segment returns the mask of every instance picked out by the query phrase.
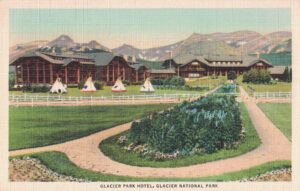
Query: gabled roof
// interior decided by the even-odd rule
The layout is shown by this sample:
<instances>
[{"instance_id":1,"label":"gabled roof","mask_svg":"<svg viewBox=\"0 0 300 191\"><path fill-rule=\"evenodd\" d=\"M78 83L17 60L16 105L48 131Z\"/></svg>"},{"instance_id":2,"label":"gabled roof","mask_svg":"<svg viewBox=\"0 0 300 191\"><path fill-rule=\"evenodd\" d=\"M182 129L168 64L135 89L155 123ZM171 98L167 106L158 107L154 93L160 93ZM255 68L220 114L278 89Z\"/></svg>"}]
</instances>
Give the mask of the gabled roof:
<instances>
[{"instance_id":1,"label":"gabled roof","mask_svg":"<svg viewBox=\"0 0 300 191\"><path fill-rule=\"evenodd\" d=\"M87 55L83 54L75 53L71 54L61 53L53 53L45 52L41 52L42 54L51 56L60 57L73 59L74 58L90 59Z\"/></svg>"},{"instance_id":2,"label":"gabled roof","mask_svg":"<svg viewBox=\"0 0 300 191\"><path fill-rule=\"evenodd\" d=\"M246 56L243 60L243 64L248 67L253 65L257 63L258 62L263 62L272 67L273 65L266 60L261 58L254 57L248 56Z\"/></svg>"},{"instance_id":3,"label":"gabled roof","mask_svg":"<svg viewBox=\"0 0 300 191\"><path fill-rule=\"evenodd\" d=\"M193 61L198 61L207 65L207 66L214 67L248 67L261 61L265 63L270 66L273 66L267 60L260 58L253 57L245 55L239 55L241 56L235 55L215 55L197 56L190 54L185 54L175 57L173 60L178 64L182 66L183 66ZM228 64L228 62L236 62L233 64ZM240 62L239 63L239 64L236 63Z\"/></svg>"},{"instance_id":4,"label":"gabled roof","mask_svg":"<svg viewBox=\"0 0 300 191\"><path fill-rule=\"evenodd\" d=\"M63 62L63 66L66 66L75 60L72 59L64 59Z\"/></svg>"},{"instance_id":5,"label":"gabled roof","mask_svg":"<svg viewBox=\"0 0 300 191\"><path fill-rule=\"evenodd\" d=\"M115 55L109 52L101 52L97 53L93 53L89 54L89 57L93 59L94 59L95 65L100 66L104 66L108 64L112 61L115 56Z\"/></svg>"},{"instance_id":6,"label":"gabled roof","mask_svg":"<svg viewBox=\"0 0 300 191\"><path fill-rule=\"evenodd\" d=\"M286 66L275 66L273 67L268 69L271 75L272 74L276 74L274 75L279 74L283 74L285 71Z\"/></svg>"},{"instance_id":7,"label":"gabled roof","mask_svg":"<svg viewBox=\"0 0 300 191\"><path fill-rule=\"evenodd\" d=\"M210 54L204 57L206 58L206 59L210 61L242 61L244 56L240 55L222 55L216 54L218 55L214 54Z\"/></svg>"},{"instance_id":8,"label":"gabled roof","mask_svg":"<svg viewBox=\"0 0 300 191\"><path fill-rule=\"evenodd\" d=\"M185 55L180 55L172 59L176 62L176 63L181 65L185 65L195 60L196 60L203 63L207 65L208 65L210 64L206 61L208 60L205 60L203 56L197 56L190 54L183 54Z\"/></svg>"},{"instance_id":9,"label":"gabled roof","mask_svg":"<svg viewBox=\"0 0 300 191\"><path fill-rule=\"evenodd\" d=\"M45 60L55 64L61 64L65 63L61 60L56 60L50 57L49 56L39 52L31 51L26 53L22 56L17 58L11 62L9 63L11 64L15 64L13 63L22 58L36 57L39 57Z\"/></svg>"},{"instance_id":10,"label":"gabled roof","mask_svg":"<svg viewBox=\"0 0 300 191\"><path fill-rule=\"evenodd\" d=\"M143 64L134 64L130 66L136 70L140 69L142 67L146 67L148 70L149 68Z\"/></svg>"},{"instance_id":11,"label":"gabled roof","mask_svg":"<svg viewBox=\"0 0 300 191\"><path fill-rule=\"evenodd\" d=\"M152 61L140 59L139 60L138 58L137 63L145 66L146 68L151 69L165 69L164 62L160 61ZM136 65L135 63L133 66Z\"/></svg>"}]
</instances>

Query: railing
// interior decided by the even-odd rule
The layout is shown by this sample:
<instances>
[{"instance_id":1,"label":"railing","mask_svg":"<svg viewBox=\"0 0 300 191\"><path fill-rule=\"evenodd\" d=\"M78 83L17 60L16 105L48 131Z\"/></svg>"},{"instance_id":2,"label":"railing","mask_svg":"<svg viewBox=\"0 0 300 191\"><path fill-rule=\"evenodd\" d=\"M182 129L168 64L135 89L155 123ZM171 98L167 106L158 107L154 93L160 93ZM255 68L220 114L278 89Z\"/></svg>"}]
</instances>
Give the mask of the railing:
<instances>
[{"instance_id":1,"label":"railing","mask_svg":"<svg viewBox=\"0 0 300 191\"><path fill-rule=\"evenodd\" d=\"M262 98L265 99L278 99L280 98L291 99L292 95L292 93L290 92L254 92L254 94L253 94L256 99Z\"/></svg>"},{"instance_id":2,"label":"railing","mask_svg":"<svg viewBox=\"0 0 300 191\"><path fill-rule=\"evenodd\" d=\"M164 94L153 94L131 95L122 95L100 96L78 96L56 95L44 95L46 96L38 95L30 95L26 94L20 95L9 95L9 100L11 105L32 105L30 106L39 105L81 105L118 104L132 104L137 103L135 104L156 103L177 103L186 100L191 100L196 99L211 93L215 92L219 87L204 93L186 93ZM239 93L215 93L213 94L228 95L232 95L239 96Z\"/></svg>"},{"instance_id":3,"label":"railing","mask_svg":"<svg viewBox=\"0 0 300 191\"><path fill-rule=\"evenodd\" d=\"M181 99L190 99L197 98L203 95L204 94L180 94L176 93L178 94L165 94L133 95L123 95L101 96L68 96L60 95L54 96L48 95L50 96L30 95L10 95L9 98L10 102L18 103L21 102L35 102L33 103L42 102L47 102L45 103L56 102L64 103L73 102L78 102L76 103L82 102L89 103L105 101L133 101L131 102L138 101L145 101L149 102L154 101L167 101L165 102Z\"/></svg>"}]
</instances>

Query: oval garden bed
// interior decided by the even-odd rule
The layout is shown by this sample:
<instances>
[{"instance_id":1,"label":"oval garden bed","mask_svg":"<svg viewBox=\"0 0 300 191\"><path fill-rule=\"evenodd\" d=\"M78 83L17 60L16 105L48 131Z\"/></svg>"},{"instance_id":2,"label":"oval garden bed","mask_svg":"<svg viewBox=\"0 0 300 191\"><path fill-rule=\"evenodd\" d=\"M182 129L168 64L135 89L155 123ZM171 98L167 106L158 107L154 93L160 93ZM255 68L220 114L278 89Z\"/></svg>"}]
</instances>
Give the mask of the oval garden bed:
<instances>
[{"instance_id":1,"label":"oval garden bed","mask_svg":"<svg viewBox=\"0 0 300 191\"><path fill-rule=\"evenodd\" d=\"M251 122L246 108L244 104L238 104L233 96L209 96L189 103L187 102L180 104L172 109L146 117L132 124L132 128L128 131L105 140L100 144L100 148L104 154L116 161L135 166L162 167L174 167L185 166L223 159L240 155L254 149L260 144L260 140Z\"/></svg>"}]
</instances>

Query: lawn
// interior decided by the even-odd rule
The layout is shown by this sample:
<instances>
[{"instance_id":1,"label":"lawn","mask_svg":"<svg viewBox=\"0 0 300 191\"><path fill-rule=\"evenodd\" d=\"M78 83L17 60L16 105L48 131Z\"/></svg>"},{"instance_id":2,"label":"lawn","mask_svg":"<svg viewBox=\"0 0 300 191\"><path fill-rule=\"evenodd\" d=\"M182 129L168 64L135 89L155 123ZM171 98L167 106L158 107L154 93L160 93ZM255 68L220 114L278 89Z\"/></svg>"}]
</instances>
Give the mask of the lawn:
<instances>
[{"instance_id":1,"label":"lawn","mask_svg":"<svg viewBox=\"0 0 300 191\"><path fill-rule=\"evenodd\" d=\"M276 161L267 163L254 167L237 172L227 173L220 175L216 176L193 178L140 178L136 177L120 176L90 171L76 166L73 162L71 162L65 154L60 152L44 152L30 155L29 156L35 158L39 160L50 169L60 174L88 180L91 181L157 181L217 181L237 181L242 179L247 178L253 177L271 171L278 169L287 168L291 167L291 161Z\"/></svg>"},{"instance_id":2,"label":"lawn","mask_svg":"<svg viewBox=\"0 0 300 191\"><path fill-rule=\"evenodd\" d=\"M197 78L190 78L187 82L186 80L186 85L193 86L204 86L209 85L212 90L214 88L225 83L227 79L227 78L223 76L220 76L216 79L212 79L211 77Z\"/></svg>"},{"instance_id":3,"label":"lawn","mask_svg":"<svg viewBox=\"0 0 300 191\"><path fill-rule=\"evenodd\" d=\"M255 90L255 92L291 92L291 83L283 82L277 82L277 84L251 84L243 83L243 86L248 93L251 94L252 94L251 88Z\"/></svg>"},{"instance_id":4,"label":"lawn","mask_svg":"<svg viewBox=\"0 0 300 191\"><path fill-rule=\"evenodd\" d=\"M45 106L37 107L9 107L9 146L10 150L36 147L60 143L78 138L121 124L137 119L150 113L155 111L159 111L168 108L172 106L172 104L159 104L155 105L123 106L87 106L65 107L58 107L60 106L50 107Z\"/></svg>"},{"instance_id":5,"label":"lawn","mask_svg":"<svg viewBox=\"0 0 300 191\"><path fill-rule=\"evenodd\" d=\"M250 89L254 89L256 93L257 92L291 92L292 84L293 83L283 82L278 82L275 84L259 84L247 83L243 83L242 80L243 76L241 75L237 77L237 82L244 87L244 88L248 93L248 94L252 96L253 95L253 91Z\"/></svg>"},{"instance_id":6,"label":"lawn","mask_svg":"<svg viewBox=\"0 0 300 191\"><path fill-rule=\"evenodd\" d=\"M291 139L292 130L291 127L291 104L289 103L259 103L258 105L268 117L281 131L290 141Z\"/></svg>"},{"instance_id":7,"label":"lawn","mask_svg":"<svg viewBox=\"0 0 300 191\"><path fill-rule=\"evenodd\" d=\"M102 142L99 146L103 153L108 156L112 159L119 162L135 166L160 167L173 167L186 166L208 162L232 157L237 156L250 151L254 149L260 145L260 140L254 127L253 126L251 121L249 117L247 109L244 104L241 104L241 112L243 123L245 127L246 132L246 136L242 143L238 145L236 149L223 149L211 154L197 155L187 156L183 157L179 157L175 159L171 159L162 161L156 161L152 159L145 157L139 155L139 154L132 152L128 152L116 143L117 139L120 135L114 136L107 139Z\"/></svg>"}]
</instances>

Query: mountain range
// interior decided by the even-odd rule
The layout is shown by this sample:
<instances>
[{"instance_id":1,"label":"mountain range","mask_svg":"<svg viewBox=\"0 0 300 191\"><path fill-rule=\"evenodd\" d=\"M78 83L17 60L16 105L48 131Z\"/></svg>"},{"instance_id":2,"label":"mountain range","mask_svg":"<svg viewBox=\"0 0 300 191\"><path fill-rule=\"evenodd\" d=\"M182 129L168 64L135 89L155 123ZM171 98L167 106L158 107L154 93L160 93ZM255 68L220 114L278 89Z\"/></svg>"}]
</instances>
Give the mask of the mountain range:
<instances>
[{"instance_id":1,"label":"mountain range","mask_svg":"<svg viewBox=\"0 0 300 191\"><path fill-rule=\"evenodd\" d=\"M140 59L155 61L170 58L170 56L175 57L184 54L202 55L209 54L220 54L233 55L265 53L265 54L290 52L292 51L291 42L292 34L288 31L281 31L269 33L264 35L254 31L234 31L236 32L224 33L217 33L205 34L193 33L186 39L167 45L158 47L143 49L137 48L128 44L124 44L119 47L111 49L94 40L87 43L76 43L72 38L67 35L61 35L57 38L51 41L35 41L24 44L20 44L10 47L10 60L16 58L29 51L37 50L46 52L69 53L84 53L104 51L109 51L117 54L134 56Z\"/></svg>"}]
</instances>

